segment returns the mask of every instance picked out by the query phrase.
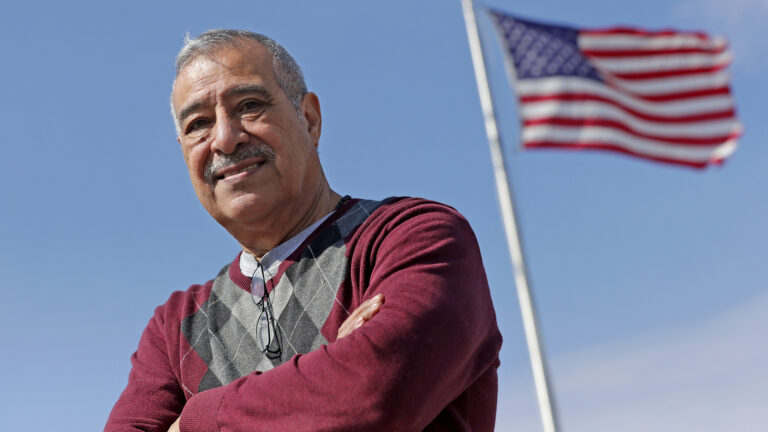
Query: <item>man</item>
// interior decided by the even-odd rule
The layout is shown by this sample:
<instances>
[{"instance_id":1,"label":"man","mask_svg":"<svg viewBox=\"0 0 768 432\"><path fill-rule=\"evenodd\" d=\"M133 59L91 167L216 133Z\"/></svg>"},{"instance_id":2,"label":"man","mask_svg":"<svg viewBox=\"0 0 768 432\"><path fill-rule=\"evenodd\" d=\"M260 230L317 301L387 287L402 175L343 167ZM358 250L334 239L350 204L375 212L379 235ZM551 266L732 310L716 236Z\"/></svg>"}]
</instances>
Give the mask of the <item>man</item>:
<instances>
[{"instance_id":1,"label":"man","mask_svg":"<svg viewBox=\"0 0 768 432\"><path fill-rule=\"evenodd\" d=\"M307 92L299 66L280 45L261 35L242 31L214 30L188 41L177 57L177 73L172 92L172 108L180 143L196 193L207 211L240 243L243 252L213 280L174 294L154 312L134 355L128 384L110 415L105 431L209 431L398 430L493 430L496 405L498 354L501 342L476 240L466 221L450 207L421 199L395 198L378 201L343 198L329 187L317 154L321 128L321 113L317 95Z\"/></svg>"}]
</instances>

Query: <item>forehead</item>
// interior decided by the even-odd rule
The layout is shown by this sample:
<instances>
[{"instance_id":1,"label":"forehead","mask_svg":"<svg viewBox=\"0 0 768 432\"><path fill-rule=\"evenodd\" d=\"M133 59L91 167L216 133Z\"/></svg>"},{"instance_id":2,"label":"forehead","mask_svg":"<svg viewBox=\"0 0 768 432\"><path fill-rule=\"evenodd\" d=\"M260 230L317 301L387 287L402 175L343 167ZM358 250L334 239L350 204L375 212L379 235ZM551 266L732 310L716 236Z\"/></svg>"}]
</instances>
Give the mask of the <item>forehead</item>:
<instances>
[{"instance_id":1,"label":"forehead","mask_svg":"<svg viewBox=\"0 0 768 432\"><path fill-rule=\"evenodd\" d=\"M206 54L201 54L191 60L177 75L172 92L172 100L178 114L189 103L203 99L214 97L230 88L246 83L260 85L266 88L271 88L275 83L274 70L272 64L272 57L264 47L256 42L244 41L239 47L223 47Z\"/></svg>"}]
</instances>

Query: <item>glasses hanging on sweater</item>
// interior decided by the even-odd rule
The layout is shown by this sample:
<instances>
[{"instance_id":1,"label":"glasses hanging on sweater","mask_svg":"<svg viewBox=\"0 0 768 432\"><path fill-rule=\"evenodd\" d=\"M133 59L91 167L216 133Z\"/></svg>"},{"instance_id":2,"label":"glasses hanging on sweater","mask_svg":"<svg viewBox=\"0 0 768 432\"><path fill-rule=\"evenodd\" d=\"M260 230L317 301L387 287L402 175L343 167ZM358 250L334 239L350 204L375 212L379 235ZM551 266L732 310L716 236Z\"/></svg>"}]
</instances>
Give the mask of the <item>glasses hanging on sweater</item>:
<instances>
[{"instance_id":1,"label":"glasses hanging on sweater","mask_svg":"<svg viewBox=\"0 0 768 432\"><path fill-rule=\"evenodd\" d=\"M257 335L257 342L262 353L269 359L280 359L282 351L271 302L266 287L266 281L264 270L262 264L257 261L257 268L252 276L250 288L253 299L260 311L257 321L256 331Z\"/></svg>"}]
</instances>

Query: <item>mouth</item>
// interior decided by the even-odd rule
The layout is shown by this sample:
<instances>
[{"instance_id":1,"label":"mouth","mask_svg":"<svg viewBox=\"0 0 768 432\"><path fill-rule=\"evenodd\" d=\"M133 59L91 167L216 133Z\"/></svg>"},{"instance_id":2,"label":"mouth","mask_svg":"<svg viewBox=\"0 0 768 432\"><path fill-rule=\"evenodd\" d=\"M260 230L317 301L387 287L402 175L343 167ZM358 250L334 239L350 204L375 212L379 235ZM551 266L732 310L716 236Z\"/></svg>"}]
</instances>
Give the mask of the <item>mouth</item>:
<instances>
[{"instance_id":1,"label":"mouth","mask_svg":"<svg viewBox=\"0 0 768 432\"><path fill-rule=\"evenodd\" d=\"M214 183L221 181L232 183L240 181L258 169L268 161L262 158L249 158L249 159L216 171L213 174L212 179Z\"/></svg>"}]
</instances>

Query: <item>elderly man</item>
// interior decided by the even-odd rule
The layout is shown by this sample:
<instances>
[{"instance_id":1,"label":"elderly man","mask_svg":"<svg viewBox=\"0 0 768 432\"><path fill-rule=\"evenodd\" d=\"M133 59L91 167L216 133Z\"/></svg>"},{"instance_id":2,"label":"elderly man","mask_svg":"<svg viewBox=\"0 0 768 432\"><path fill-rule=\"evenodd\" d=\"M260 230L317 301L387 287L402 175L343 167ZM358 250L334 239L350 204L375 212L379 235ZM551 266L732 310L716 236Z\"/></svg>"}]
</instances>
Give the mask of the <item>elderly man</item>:
<instances>
[{"instance_id":1,"label":"elderly man","mask_svg":"<svg viewBox=\"0 0 768 432\"><path fill-rule=\"evenodd\" d=\"M128 384L109 417L105 431L289 431L372 430L395 431L444 430L493 430L496 406L498 354L501 341L477 243L465 219L450 207L421 199L391 198L379 201L346 198L329 188L317 152L321 131L321 112L317 95L307 92L299 66L281 46L265 36L245 31L213 30L188 41L177 57L172 106L180 144L194 188L205 209L242 245L242 252L211 281L173 294L167 302L156 309L133 356Z\"/></svg>"}]
</instances>

